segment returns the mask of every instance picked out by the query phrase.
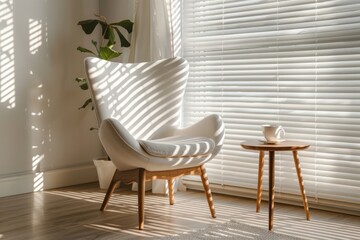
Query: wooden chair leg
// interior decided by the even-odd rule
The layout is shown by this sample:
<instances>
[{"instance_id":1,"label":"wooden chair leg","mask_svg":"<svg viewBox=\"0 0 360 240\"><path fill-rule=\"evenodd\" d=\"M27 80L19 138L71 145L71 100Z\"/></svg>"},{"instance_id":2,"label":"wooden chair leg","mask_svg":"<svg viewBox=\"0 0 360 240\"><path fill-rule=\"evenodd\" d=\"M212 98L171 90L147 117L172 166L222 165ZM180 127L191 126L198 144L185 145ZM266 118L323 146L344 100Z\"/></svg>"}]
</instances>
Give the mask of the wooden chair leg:
<instances>
[{"instance_id":1,"label":"wooden chair leg","mask_svg":"<svg viewBox=\"0 0 360 240\"><path fill-rule=\"evenodd\" d=\"M145 189L146 173L145 169L139 169L138 182L138 216L139 226L139 230L142 230L144 227L144 207Z\"/></svg>"},{"instance_id":2,"label":"wooden chair leg","mask_svg":"<svg viewBox=\"0 0 360 240\"><path fill-rule=\"evenodd\" d=\"M113 177L111 182L108 188L107 192L105 196L102 204L100 210L103 211L106 207L109 201L111 196L115 189L117 182L120 182L116 180L115 179L118 172L118 170L116 170Z\"/></svg>"},{"instance_id":3,"label":"wooden chair leg","mask_svg":"<svg viewBox=\"0 0 360 240\"><path fill-rule=\"evenodd\" d=\"M170 205L174 205L174 178L169 178L168 181L169 197L169 203Z\"/></svg>"},{"instance_id":4,"label":"wooden chair leg","mask_svg":"<svg viewBox=\"0 0 360 240\"><path fill-rule=\"evenodd\" d=\"M200 168L200 174L202 182L205 192L207 199L211 214L213 218L216 218L215 209L211 192L209 185L209 183L206 172L204 165L202 165L198 168Z\"/></svg>"},{"instance_id":5,"label":"wooden chair leg","mask_svg":"<svg viewBox=\"0 0 360 240\"><path fill-rule=\"evenodd\" d=\"M260 151L259 158L258 175L258 182L257 193L257 197L256 212L259 212L260 210L261 203L262 189L262 183L264 167L264 151Z\"/></svg>"},{"instance_id":6,"label":"wooden chair leg","mask_svg":"<svg viewBox=\"0 0 360 240\"><path fill-rule=\"evenodd\" d=\"M308 203L305 191L304 184L301 171L300 162L299 160L297 151L293 151L293 156L296 169L298 178L299 185L302 196L304 207L304 208L306 215L306 219L309 220L310 220L310 214L309 210Z\"/></svg>"}]
</instances>

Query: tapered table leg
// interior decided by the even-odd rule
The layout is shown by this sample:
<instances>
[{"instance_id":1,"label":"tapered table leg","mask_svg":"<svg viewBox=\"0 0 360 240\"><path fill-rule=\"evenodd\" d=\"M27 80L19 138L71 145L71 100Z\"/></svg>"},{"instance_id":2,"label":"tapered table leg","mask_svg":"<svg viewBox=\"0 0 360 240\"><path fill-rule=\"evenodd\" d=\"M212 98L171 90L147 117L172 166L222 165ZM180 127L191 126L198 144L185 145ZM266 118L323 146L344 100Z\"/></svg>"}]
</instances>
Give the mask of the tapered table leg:
<instances>
[{"instance_id":1,"label":"tapered table leg","mask_svg":"<svg viewBox=\"0 0 360 240\"><path fill-rule=\"evenodd\" d=\"M138 184L138 216L139 226L139 230L142 230L144 227L144 205L145 191L145 187L146 173L144 169L139 169Z\"/></svg>"},{"instance_id":2,"label":"tapered table leg","mask_svg":"<svg viewBox=\"0 0 360 240\"><path fill-rule=\"evenodd\" d=\"M304 184L301 171L300 162L299 160L297 151L293 151L293 156L296 169L298 178L299 185L302 196L304 207L304 208L306 215L306 219L309 220L310 220L310 214L309 210L308 203L304 186Z\"/></svg>"},{"instance_id":3,"label":"tapered table leg","mask_svg":"<svg viewBox=\"0 0 360 240\"><path fill-rule=\"evenodd\" d=\"M169 178L168 181L169 198L169 203L170 205L174 205L174 178Z\"/></svg>"},{"instance_id":4,"label":"tapered table leg","mask_svg":"<svg viewBox=\"0 0 360 240\"><path fill-rule=\"evenodd\" d=\"M272 231L273 225L274 205L275 191L275 151L269 151L269 225L268 229Z\"/></svg>"},{"instance_id":5,"label":"tapered table leg","mask_svg":"<svg viewBox=\"0 0 360 240\"><path fill-rule=\"evenodd\" d=\"M256 212L258 212L260 211L261 200L262 192L262 182L264 167L264 151L260 151L259 156L258 176L257 196Z\"/></svg>"}]
</instances>

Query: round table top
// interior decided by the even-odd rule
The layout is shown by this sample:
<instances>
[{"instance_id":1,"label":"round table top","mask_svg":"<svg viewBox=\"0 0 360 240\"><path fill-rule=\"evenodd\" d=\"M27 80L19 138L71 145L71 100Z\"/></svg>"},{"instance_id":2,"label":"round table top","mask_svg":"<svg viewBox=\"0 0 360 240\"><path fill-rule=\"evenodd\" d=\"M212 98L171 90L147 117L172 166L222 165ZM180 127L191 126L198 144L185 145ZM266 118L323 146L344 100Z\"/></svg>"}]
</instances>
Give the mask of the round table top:
<instances>
[{"instance_id":1,"label":"round table top","mask_svg":"<svg viewBox=\"0 0 360 240\"><path fill-rule=\"evenodd\" d=\"M251 141L246 141L241 143L240 145L245 149L253 150L268 151L291 151L302 150L307 148L311 145L309 144L304 142L298 141L286 140L282 142L275 144L271 144L257 140L249 140Z\"/></svg>"}]
</instances>

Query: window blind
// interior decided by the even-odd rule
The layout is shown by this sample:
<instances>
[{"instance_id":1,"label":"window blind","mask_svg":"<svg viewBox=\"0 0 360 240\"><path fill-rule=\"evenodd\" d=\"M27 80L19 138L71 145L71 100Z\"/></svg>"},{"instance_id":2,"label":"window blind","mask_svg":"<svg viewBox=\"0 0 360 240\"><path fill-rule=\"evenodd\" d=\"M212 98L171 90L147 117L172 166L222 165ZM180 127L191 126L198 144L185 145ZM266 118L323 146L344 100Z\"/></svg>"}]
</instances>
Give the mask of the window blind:
<instances>
[{"instance_id":1,"label":"window blind","mask_svg":"<svg viewBox=\"0 0 360 240\"><path fill-rule=\"evenodd\" d=\"M360 204L360 13L360 2L356 0L294 0L290 1L272 0L257 1L219 0L187 0L183 2L182 21L182 55L190 62L190 74L184 102L183 115L184 125L192 124L207 114L218 113L223 117L226 129L225 143L220 154L206 165L210 182L228 186L234 186L257 189L258 153L241 149L240 145L242 141L262 138L261 124L280 124L286 129L286 139L301 140L310 143L311 147L307 150L299 152L306 193L318 200L325 199ZM291 152L276 153L275 171L276 175L276 190L285 193L300 194L296 172ZM263 182L263 189L268 189L267 174L267 154Z\"/></svg>"}]
</instances>

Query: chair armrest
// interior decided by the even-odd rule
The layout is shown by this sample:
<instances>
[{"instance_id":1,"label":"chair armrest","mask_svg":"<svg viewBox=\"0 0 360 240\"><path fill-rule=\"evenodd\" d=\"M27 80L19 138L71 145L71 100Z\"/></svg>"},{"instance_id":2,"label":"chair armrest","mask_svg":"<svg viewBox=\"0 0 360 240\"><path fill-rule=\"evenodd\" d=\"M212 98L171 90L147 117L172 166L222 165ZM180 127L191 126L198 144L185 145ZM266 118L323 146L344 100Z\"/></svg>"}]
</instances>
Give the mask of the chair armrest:
<instances>
[{"instance_id":1,"label":"chair armrest","mask_svg":"<svg viewBox=\"0 0 360 240\"><path fill-rule=\"evenodd\" d=\"M112 133L112 134L116 134L116 137L133 150L138 151L142 149L139 143L118 120L112 118L108 118L108 119L103 120L100 126L99 132L100 140L102 141L106 141L108 140L104 138L110 137L112 136L109 136L109 131L106 135L105 132L107 128L111 128Z\"/></svg>"},{"instance_id":2,"label":"chair armrest","mask_svg":"<svg viewBox=\"0 0 360 240\"><path fill-rule=\"evenodd\" d=\"M102 121L99 130L99 137L102 144L105 150L111 159L119 170L125 170L130 169L136 167L145 167L148 161L148 157L141 147L137 140L132 136L118 120L111 118L109 118Z\"/></svg>"}]
</instances>

